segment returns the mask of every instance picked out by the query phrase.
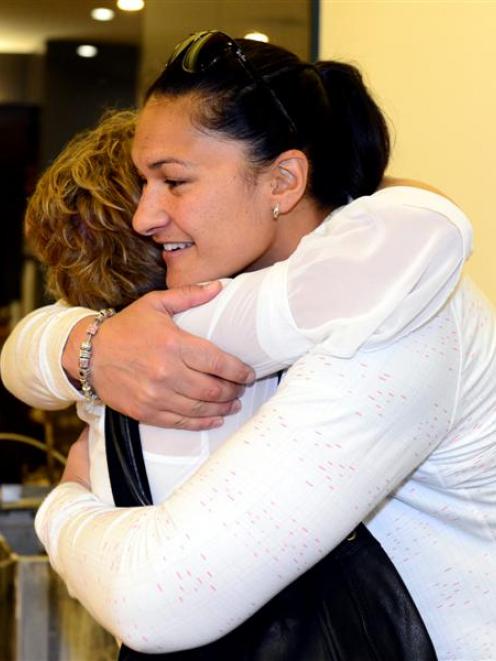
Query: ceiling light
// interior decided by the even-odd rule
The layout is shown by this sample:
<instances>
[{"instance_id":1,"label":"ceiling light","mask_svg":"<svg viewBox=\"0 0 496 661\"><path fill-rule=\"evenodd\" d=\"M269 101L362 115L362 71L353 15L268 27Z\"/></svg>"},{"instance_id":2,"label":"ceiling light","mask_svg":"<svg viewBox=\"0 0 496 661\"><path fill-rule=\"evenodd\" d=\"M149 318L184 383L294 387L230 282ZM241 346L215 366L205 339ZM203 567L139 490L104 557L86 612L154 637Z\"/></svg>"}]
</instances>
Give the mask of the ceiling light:
<instances>
[{"instance_id":1,"label":"ceiling light","mask_svg":"<svg viewBox=\"0 0 496 661\"><path fill-rule=\"evenodd\" d=\"M114 17L115 13L112 9L103 7L94 8L91 12L91 16L94 20L101 21L111 21Z\"/></svg>"},{"instance_id":2,"label":"ceiling light","mask_svg":"<svg viewBox=\"0 0 496 661\"><path fill-rule=\"evenodd\" d=\"M98 50L94 45L84 44L77 47L76 51L79 56L86 58L91 58L97 56Z\"/></svg>"},{"instance_id":3,"label":"ceiling light","mask_svg":"<svg viewBox=\"0 0 496 661\"><path fill-rule=\"evenodd\" d=\"M122 10L127 11L138 11L144 9L144 0L117 0L117 7Z\"/></svg>"},{"instance_id":4,"label":"ceiling light","mask_svg":"<svg viewBox=\"0 0 496 661\"><path fill-rule=\"evenodd\" d=\"M255 32L250 32L244 35L244 38L248 39L262 42L267 43L269 42L269 38L267 34L259 32L253 31Z\"/></svg>"}]
</instances>

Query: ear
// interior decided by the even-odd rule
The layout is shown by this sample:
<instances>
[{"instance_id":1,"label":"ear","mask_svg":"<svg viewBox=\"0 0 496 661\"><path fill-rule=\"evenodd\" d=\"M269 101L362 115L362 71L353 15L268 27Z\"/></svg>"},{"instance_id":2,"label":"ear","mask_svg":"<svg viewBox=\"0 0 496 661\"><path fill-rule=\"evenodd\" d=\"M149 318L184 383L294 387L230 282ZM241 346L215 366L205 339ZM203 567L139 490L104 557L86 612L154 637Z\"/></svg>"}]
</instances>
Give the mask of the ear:
<instances>
[{"instance_id":1,"label":"ear","mask_svg":"<svg viewBox=\"0 0 496 661\"><path fill-rule=\"evenodd\" d=\"M306 156L301 150L291 149L280 154L271 165L269 169L269 181L271 189L272 202L274 207L277 202L282 214L290 212L299 202L303 197L306 191L308 178L309 166L308 160Z\"/></svg>"}]
</instances>

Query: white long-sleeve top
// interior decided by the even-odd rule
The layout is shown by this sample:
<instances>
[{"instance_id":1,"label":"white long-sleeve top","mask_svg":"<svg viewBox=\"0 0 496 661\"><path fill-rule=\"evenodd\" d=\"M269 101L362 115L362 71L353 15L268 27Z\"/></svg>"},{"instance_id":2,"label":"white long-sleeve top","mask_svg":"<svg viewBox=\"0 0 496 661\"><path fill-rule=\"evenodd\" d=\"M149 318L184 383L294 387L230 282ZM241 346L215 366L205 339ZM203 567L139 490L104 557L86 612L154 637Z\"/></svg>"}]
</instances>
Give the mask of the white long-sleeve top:
<instances>
[{"instance_id":1,"label":"white long-sleeve top","mask_svg":"<svg viewBox=\"0 0 496 661\"><path fill-rule=\"evenodd\" d=\"M404 292L392 309L378 297L363 296L362 308L371 314L380 306L388 314L351 350L340 324L331 324L326 337L293 366L276 395L159 508L112 510L76 485L63 485L54 491L40 511L36 525L54 563L72 590L102 623L133 647L147 651L173 650L206 643L235 626L329 550L362 519L371 513L370 525L389 552L409 586L426 621L441 659L489 659L494 642L494 587L481 570L494 577L490 553L494 541L490 503L494 452L494 379L494 319L471 288L460 289L448 305L441 307L460 272L460 256L447 269L440 252L415 273L409 260L397 259L412 279L397 271L391 289ZM270 288L288 295L281 319L291 318L295 352L299 333L306 342L320 342L309 325L301 324L287 280L279 291L275 277ZM399 247L420 233L424 216L445 224L449 213L427 213L426 203L395 210L396 217L416 216L410 230L397 239ZM283 343L271 342L279 355L272 359L265 326L260 322L247 338L279 366ZM422 302L416 297L431 275L444 271L445 276ZM357 201L336 214L371 207L383 193ZM448 253L450 235L467 248L461 223L440 242ZM409 296L417 307L417 319L398 312ZM347 323L362 321L355 299ZM348 253L350 260L369 264L359 249ZM464 584L446 582L444 572L451 570ZM459 592L471 595L472 610L460 602ZM457 478L466 489L471 498L457 496ZM369 239L363 245L371 256L379 244ZM372 291L387 267L377 260L378 272ZM491 597L482 597L477 586L483 581ZM464 436L464 424L470 412L472 426ZM315 321L325 296L314 305ZM481 465L490 472L487 480L481 480ZM221 309L211 329L229 308ZM336 223L338 237L346 223ZM451 488L446 488L446 477L451 476ZM268 274L261 275L260 291ZM386 218L389 205L380 210ZM384 229L383 219L375 226Z\"/></svg>"},{"instance_id":2,"label":"white long-sleeve top","mask_svg":"<svg viewBox=\"0 0 496 661\"><path fill-rule=\"evenodd\" d=\"M344 357L352 356L359 347L374 348L384 346L421 325L439 310L460 278L461 269L471 250L471 228L464 214L445 198L424 190L408 187L390 187L371 196L361 198L333 213L316 230L305 237L290 258L267 269L243 275L225 283L225 290L209 304L177 316L177 323L194 334L206 336L222 348L240 356L255 368L260 378L290 365L306 351L325 338L334 355ZM82 308L70 308L61 303L36 311L21 322L9 339L2 354L2 377L7 387L21 399L41 408L59 408L77 400L79 416L90 424L91 483L93 492L109 505L113 503L105 455L103 407L86 403L79 392L70 384L61 366L61 357L68 333L75 323L93 311ZM270 376L247 388L242 400L242 410L236 415L227 417L222 428L201 432L167 430L141 425L145 461L154 503L161 502L257 410L275 390L278 381Z\"/></svg>"},{"instance_id":3,"label":"white long-sleeve top","mask_svg":"<svg viewBox=\"0 0 496 661\"><path fill-rule=\"evenodd\" d=\"M365 520L391 557L410 590L428 628L441 661L487 661L495 658L496 630L496 328L494 312L469 284L464 284L430 322L390 346L339 359L322 342L293 364L275 395L161 505L143 508L112 508L75 483L67 483L54 489L39 511L35 524L52 562L72 592L104 626L133 648L148 652L171 651L208 643L242 622L280 590L329 552L360 520Z\"/></svg>"}]
</instances>

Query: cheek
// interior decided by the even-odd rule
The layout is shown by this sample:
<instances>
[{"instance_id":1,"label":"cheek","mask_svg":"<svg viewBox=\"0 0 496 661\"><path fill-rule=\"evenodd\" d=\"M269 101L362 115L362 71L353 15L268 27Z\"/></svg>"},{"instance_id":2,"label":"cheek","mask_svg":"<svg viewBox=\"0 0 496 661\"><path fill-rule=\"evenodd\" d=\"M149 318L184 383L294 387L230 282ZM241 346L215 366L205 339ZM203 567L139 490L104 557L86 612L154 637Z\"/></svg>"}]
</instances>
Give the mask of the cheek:
<instances>
[{"instance_id":1,"label":"cheek","mask_svg":"<svg viewBox=\"0 0 496 661\"><path fill-rule=\"evenodd\" d=\"M259 260L269 251L273 244L275 235L272 227L264 223L257 222L255 218L249 218L247 223L240 227L234 232L230 243L229 256L232 263L236 271L240 271L250 266Z\"/></svg>"},{"instance_id":2,"label":"cheek","mask_svg":"<svg viewBox=\"0 0 496 661\"><path fill-rule=\"evenodd\" d=\"M248 191L245 182L229 182L221 191L217 186L215 194L211 188L208 194L196 197L189 210L190 222L195 225L195 237L203 259L210 263L220 258L223 264L228 265L236 272L256 259L270 247L275 235L275 226L265 200L260 200L257 191Z\"/></svg>"}]
</instances>

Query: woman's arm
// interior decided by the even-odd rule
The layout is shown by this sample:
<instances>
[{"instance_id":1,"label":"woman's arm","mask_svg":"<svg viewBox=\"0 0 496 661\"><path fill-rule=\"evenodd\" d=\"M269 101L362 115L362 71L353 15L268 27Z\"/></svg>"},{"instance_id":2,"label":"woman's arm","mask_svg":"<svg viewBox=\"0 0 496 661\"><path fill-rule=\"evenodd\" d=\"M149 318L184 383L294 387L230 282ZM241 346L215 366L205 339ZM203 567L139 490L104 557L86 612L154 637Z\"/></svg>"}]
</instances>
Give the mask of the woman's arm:
<instances>
[{"instance_id":1,"label":"woman's arm","mask_svg":"<svg viewBox=\"0 0 496 661\"><path fill-rule=\"evenodd\" d=\"M84 397L73 385L62 368L62 356L67 339L73 327L82 319L86 319L89 326L89 318L95 314L92 310L79 307L69 307L63 303L58 303L38 309L26 316L15 328L5 343L1 355L1 376L5 387L17 397L29 405L49 410L64 409L73 402Z\"/></svg>"},{"instance_id":2,"label":"woman's arm","mask_svg":"<svg viewBox=\"0 0 496 661\"><path fill-rule=\"evenodd\" d=\"M192 333L203 334L225 350L234 353L253 366L259 377L288 366L312 347L324 340L334 356L351 357L358 349L384 346L424 324L443 306L459 281L464 264L471 252L472 230L467 217L447 198L423 189L397 186L384 189L369 197L362 197L334 213L313 232L303 238L296 250L288 259L262 271L240 275L230 282L222 293L208 304L177 316L175 321Z\"/></svg>"},{"instance_id":3,"label":"woman's arm","mask_svg":"<svg viewBox=\"0 0 496 661\"><path fill-rule=\"evenodd\" d=\"M253 366L258 376L272 373L291 364L306 351L326 337L335 356L352 356L361 346L382 346L426 322L445 303L460 277L463 265L471 251L471 227L464 214L447 199L428 191L409 187L392 187L357 200L336 212L315 231L305 237L289 259L261 271L241 275L226 284L224 291L207 304L177 315L175 320L182 329L209 339L222 349ZM170 389L164 394L164 371L171 382L174 377L163 364L161 346L167 346L168 318L161 316L156 303L171 292L145 297L122 313L105 322L95 341L93 368L96 387L104 401L142 421L167 427L159 412L163 402L172 403ZM34 360L17 362L5 357L7 386L22 399L30 398L30 384L38 397L45 381L49 395L60 401L77 395L64 378L59 356L57 365L46 359L39 368ZM23 324L37 322L35 312L30 322L23 322L4 349L4 354L16 357L23 354L28 340L34 356L37 344L23 330ZM45 347L51 344L56 328L45 311L39 315ZM66 346L71 347L73 372L77 363L75 356L79 343L69 341ZM14 389L20 370L23 387ZM58 336L54 343L65 344L67 337ZM193 414L191 408L181 412L186 416ZM190 397L202 399L199 391ZM154 343L149 339L155 328Z\"/></svg>"},{"instance_id":4,"label":"woman's arm","mask_svg":"<svg viewBox=\"0 0 496 661\"><path fill-rule=\"evenodd\" d=\"M164 394L163 409L153 412L162 426L196 429L207 429L220 423L220 416L227 415L235 405L243 384L250 382L255 378L252 370L237 358L226 354L211 343L181 330L172 320L172 314L192 305L198 305L208 300L221 289L219 283L212 283L209 287L194 286L166 292L153 292L140 299L119 314L117 341L112 345L115 362L110 364L110 374L107 380L110 392L127 387L129 406L125 412L132 414L131 404L137 405L132 395L141 375L140 368L148 367L160 375L162 388L159 394ZM85 308L70 308L62 302L42 308L30 314L18 324L4 346L1 358L2 379L8 389L21 399L31 405L49 409L63 408L75 401L83 401L83 397L62 367L68 365L64 357L69 347L74 355L73 363L78 366L79 346L94 312ZM94 339L92 367L106 362L106 351L98 344L113 319L109 319ZM153 394L150 389L145 390L145 407ZM192 411L195 418L186 417L185 411ZM100 383L93 379L98 392ZM116 354L116 344L122 353ZM75 366L72 374L78 375ZM141 314L143 307L148 314Z\"/></svg>"},{"instance_id":5,"label":"woman's arm","mask_svg":"<svg viewBox=\"0 0 496 661\"><path fill-rule=\"evenodd\" d=\"M458 359L454 352L419 351L419 345L436 346L439 323L450 326L448 314L387 348L346 359L335 358L321 345L293 365L276 395L187 482L159 507L110 509L80 486L69 482L55 489L38 512L36 527L54 565L72 592L102 625L133 648L148 652L167 652L208 643L231 630L332 549L429 455L449 430L458 387L451 371Z\"/></svg>"}]
</instances>

